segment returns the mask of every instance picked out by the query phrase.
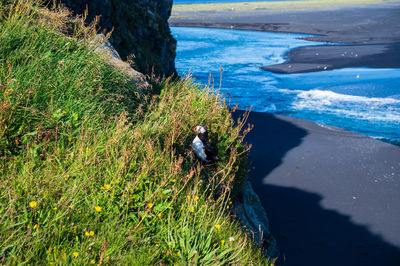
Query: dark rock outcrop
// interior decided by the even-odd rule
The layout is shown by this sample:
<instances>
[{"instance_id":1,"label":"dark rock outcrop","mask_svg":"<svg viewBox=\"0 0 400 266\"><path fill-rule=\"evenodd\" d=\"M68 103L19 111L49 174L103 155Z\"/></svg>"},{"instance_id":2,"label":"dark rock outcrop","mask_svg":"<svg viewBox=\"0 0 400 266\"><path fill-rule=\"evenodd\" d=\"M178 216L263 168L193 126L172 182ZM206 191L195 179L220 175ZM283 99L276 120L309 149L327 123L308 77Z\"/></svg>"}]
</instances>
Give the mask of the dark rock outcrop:
<instances>
[{"instance_id":1,"label":"dark rock outcrop","mask_svg":"<svg viewBox=\"0 0 400 266\"><path fill-rule=\"evenodd\" d=\"M174 62L176 53L176 42L172 36L168 24L168 19L171 13L172 5L172 0L63 0L62 3L69 8L76 14L83 14L87 8L88 12L87 22L91 22L96 16L100 16L100 21L99 26L105 31L109 31L114 30L110 40L124 61L130 55L134 55L133 61L135 65L135 69L145 74L150 74L153 72L157 75L176 75L175 64Z\"/></svg>"},{"instance_id":2,"label":"dark rock outcrop","mask_svg":"<svg viewBox=\"0 0 400 266\"><path fill-rule=\"evenodd\" d=\"M126 62L122 60L119 54L106 38L106 36L102 34L98 34L93 41L91 45L95 45L95 52L101 54L106 62L117 69L121 71L126 77L129 82L134 85L137 89L144 90L150 86L148 82L146 81L146 77L141 73L135 70Z\"/></svg>"},{"instance_id":3,"label":"dark rock outcrop","mask_svg":"<svg viewBox=\"0 0 400 266\"><path fill-rule=\"evenodd\" d=\"M254 191L250 183L251 182L246 181L243 186L238 200L234 202L232 212L247 229L254 240L255 240L259 247L263 249L265 255L273 259L277 258L279 256L279 252L277 244L275 239L271 233L269 226L269 221L265 210L262 205L258 196Z\"/></svg>"}]
</instances>

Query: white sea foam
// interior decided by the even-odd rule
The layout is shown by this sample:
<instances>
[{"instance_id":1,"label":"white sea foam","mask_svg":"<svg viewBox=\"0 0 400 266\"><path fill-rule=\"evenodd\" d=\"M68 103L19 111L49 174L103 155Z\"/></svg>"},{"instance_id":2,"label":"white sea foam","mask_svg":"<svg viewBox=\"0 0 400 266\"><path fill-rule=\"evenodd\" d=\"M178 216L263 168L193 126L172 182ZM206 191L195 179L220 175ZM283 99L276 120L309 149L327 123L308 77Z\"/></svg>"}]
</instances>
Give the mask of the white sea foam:
<instances>
[{"instance_id":1,"label":"white sea foam","mask_svg":"<svg viewBox=\"0 0 400 266\"><path fill-rule=\"evenodd\" d=\"M400 121L400 100L392 98L388 98L370 97L349 95L341 94L330 91L326 91L317 89L307 91L282 89L279 91L288 94L295 94L296 96L292 104L292 109L300 111L314 111L322 113L334 113L341 116L353 117L358 119L369 120L389 121L398 122Z\"/></svg>"}]
</instances>

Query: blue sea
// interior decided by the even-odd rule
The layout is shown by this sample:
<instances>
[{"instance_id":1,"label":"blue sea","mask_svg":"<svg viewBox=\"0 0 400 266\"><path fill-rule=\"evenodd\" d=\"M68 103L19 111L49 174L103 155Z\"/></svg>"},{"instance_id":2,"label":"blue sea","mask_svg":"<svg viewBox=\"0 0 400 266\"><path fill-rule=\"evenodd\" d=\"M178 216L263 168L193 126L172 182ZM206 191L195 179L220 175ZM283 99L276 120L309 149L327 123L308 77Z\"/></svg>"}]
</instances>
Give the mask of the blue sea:
<instances>
[{"instance_id":1,"label":"blue sea","mask_svg":"<svg viewBox=\"0 0 400 266\"><path fill-rule=\"evenodd\" d=\"M221 95L227 98L229 92L232 107L236 102L241 110L252 106L254 111L281 114L310 120L320 123L339 127L400 145L400 69L348 68L309 73L295 74L278 74L261 70L260 66L279 63L285 60L284 56L289 50L299 46L322 45L319 43L298 39L310 35L259 32L232 30L197 28L172 27L172 33L178 41L176 64L179 75L192 74L196 81L203 84L207 84L211 73L215 87L219 87L220 78L220 67L223 69Z\"/></svg>"}]
</instances>

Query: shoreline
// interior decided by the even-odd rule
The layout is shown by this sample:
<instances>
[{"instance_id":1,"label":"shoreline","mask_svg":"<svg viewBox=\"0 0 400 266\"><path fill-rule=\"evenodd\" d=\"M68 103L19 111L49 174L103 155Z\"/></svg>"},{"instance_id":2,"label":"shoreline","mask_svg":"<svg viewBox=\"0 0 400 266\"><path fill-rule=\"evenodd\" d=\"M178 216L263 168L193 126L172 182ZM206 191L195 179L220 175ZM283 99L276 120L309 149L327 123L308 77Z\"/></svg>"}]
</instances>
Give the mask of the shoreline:
<instances>
[{"instance_id":1,"label":"shoreline","mask_svg":"<svg viewBox=\"0 0 400 266\"><path fill-rule=\"evenodd\" d=\"M188 7L183 11L175 7L169 22L171 26L200 27L287 33L298 33L316 35L312 37L304 37L305 40L333 43L329 45L314 45L299 47L289 51L285 56L286 61L280 64L263 66L263 70L284 74L311 72L351 67L394 68L400 68L400 1L374 4L349 5L332 8L331 6L308 11L295 11L291 9L282 12L278 9L270 8L266 10L259 7L252 10L225 10L228 4L212 5L217 10L207 12L196 9L212 4L195 4ZM353 20L358 20L355 24Z\"/></svg>"}]
</instances>

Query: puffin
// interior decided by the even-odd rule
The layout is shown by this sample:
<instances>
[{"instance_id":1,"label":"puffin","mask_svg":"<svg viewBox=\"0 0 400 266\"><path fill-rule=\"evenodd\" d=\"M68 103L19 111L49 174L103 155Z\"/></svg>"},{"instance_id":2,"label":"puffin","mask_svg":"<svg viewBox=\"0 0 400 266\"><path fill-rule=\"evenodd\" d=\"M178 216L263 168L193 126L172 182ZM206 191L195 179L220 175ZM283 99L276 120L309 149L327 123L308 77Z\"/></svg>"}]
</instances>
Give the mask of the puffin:
<instances>
[{"instance_id":1,"label":"puffin","mask_svg":"<svg viewBox=\"0 0 400 266\"><path fill-rule=\"evenodd\" d=\"M199 125L194 127L191 129L197 133L197 134L192 143L192 149L197 157L202 161L206 163L212 163L220 160L215 151L208 140L208 132L206 127L202 125Z\"/></svg>"}]
</instances>

